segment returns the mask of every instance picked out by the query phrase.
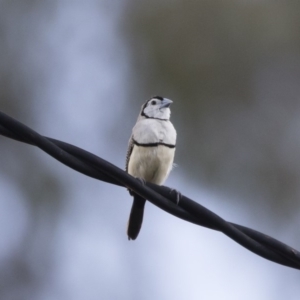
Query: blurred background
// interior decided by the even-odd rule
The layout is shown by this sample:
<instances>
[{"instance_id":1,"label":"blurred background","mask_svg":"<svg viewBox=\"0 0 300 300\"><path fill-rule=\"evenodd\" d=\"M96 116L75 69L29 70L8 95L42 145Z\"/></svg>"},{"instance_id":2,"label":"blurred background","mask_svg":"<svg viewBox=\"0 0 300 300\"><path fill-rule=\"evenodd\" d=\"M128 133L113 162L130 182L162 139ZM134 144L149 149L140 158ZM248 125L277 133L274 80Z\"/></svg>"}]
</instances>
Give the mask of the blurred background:
<instances>
[{"instance_id":1,"label":"blurred background","mask_svg":"<svg viewBox=\"0 0 300 300\"><path fill-rule=\"evenodd\" d=\"M186 1L88 0L68 1L0 0L0 110L15 118L43 134L78 146L96 154L124 169L127 143L141 106L151 95L160 95L173 99L172 121L179 133L175 160L177 164L166 183L228 220L266 233L300 250L300 40L299 1L279 1L246 0ZM0 136L0 298L4 300L129 299L300 299L299 271L272 263L249 252L222 234L184 222L169 215L148 203L142 230L137 240L127 242L126 226L132 200L125 189L94 180L65 167L38 149Z\"/></svg>"}]
</instances>

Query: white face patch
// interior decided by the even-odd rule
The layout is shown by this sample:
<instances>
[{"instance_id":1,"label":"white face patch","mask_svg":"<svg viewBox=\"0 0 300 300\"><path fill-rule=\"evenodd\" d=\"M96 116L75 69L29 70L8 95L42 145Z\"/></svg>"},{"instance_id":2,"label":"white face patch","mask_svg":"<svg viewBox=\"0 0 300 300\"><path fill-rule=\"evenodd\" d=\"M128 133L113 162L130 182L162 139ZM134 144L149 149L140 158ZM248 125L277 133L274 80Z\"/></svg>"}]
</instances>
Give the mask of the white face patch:
<instances>
[{"instance_id":1,"label":"white face patch","mask_svg":"<svg viewBox=\"0 0 300 300\"><path fill-rule=\"evenodd\" d=\"M144 117L159 119L169 120L170 116L170 112L171 114L169 107L163 107L163 104L164 98L151 98L146 104L142 112L142 115L146 116Z\"/></svg>"}]
</instances>

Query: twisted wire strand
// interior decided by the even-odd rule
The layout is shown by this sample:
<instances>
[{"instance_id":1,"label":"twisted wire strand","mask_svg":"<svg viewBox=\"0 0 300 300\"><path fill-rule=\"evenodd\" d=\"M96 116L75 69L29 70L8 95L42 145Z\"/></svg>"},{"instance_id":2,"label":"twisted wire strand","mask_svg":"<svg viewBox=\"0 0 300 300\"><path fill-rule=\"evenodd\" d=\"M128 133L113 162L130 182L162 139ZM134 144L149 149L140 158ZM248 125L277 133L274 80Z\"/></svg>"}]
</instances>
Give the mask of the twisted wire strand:
<instances>
[{"instance_id":1,"label":"twisted wire strand","mask_svg":"<svg viewBox=\"0 0 300 300\"><path fill-rule=\"evenodd\" d=\"M131 189L158 207L171 214L186 221L208 228L222 232L236 242L250 251L264 258L282 265L297 269L300 269L300 252L289 246L269 236L255 230L236 224L228 222L196 202L181 194L180 202L177 204L177 196L173 189L163 186L159 186L152 183L141 184L140 181L133 177L123 170L103 159L91 153L73 145L51 138L43 136L39 134L30 128L0 111L0 134L9 138L32 145L36 146L60 162L73 169L83 174L102 181Z\"/></svg>"}]
</instances>

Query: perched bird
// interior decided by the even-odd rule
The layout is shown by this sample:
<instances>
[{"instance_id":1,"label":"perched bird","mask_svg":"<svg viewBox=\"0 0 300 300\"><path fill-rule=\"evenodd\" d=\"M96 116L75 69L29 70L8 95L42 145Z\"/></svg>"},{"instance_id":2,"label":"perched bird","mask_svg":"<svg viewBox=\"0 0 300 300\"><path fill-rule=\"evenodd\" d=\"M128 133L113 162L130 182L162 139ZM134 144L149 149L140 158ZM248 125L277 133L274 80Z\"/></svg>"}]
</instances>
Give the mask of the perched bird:
<instances>
[{"instance_id":1,"label":"perched bird","mask_svg":"<svg viewBox=\"0 0 300 300\"><path fill-rule=\"evenodd\" d=\"M174 158L176 143L176 131L173 125L169 120L171 112L169 107L173 101L156 95L146 102L142 107L136 123L133 128L131 137L129 143L126 160L126 171L133 176L142 180L162 185L168 176L172 168ZM134 197L133 202L128 223L127 234L129 239L135 240L139 233L143 219L144 208L146 200L130 190L130 194Z\"/></svg>"}]
</instances>

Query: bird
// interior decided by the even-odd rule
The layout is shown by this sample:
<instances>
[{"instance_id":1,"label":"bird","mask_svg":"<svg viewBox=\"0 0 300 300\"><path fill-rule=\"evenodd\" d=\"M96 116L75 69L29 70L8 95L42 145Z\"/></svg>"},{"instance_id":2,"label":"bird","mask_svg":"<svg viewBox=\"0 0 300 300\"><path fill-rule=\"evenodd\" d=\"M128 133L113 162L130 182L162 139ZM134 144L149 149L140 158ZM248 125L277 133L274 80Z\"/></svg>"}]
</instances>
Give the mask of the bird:
<instances>
[{"instance_id":1,"label":"bird","mask_svg":"<svg viewBox=\"0 0 300 300\"><path fill-rule=\"evenodd\" d=\"M157 184L162 185L167 178L173 166L176 144L177 134L173 125L170 121L171 112L169 107L173 102L172 100L158 96L153 96L142 105L137 121L132 130L131 136L129 140L126 158L126 172L144 182L145 181ZM128 191L133 197L133 201L128 222L127 233L129 240L136 240L142 225L144 210L146 199L130 190Z\"/></svg>"}]
</instances>

